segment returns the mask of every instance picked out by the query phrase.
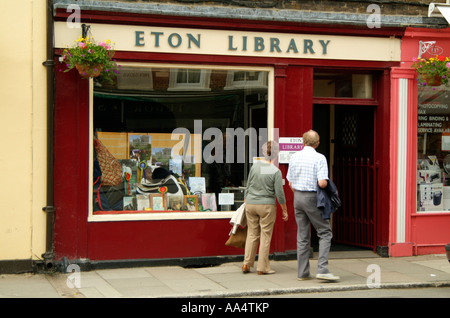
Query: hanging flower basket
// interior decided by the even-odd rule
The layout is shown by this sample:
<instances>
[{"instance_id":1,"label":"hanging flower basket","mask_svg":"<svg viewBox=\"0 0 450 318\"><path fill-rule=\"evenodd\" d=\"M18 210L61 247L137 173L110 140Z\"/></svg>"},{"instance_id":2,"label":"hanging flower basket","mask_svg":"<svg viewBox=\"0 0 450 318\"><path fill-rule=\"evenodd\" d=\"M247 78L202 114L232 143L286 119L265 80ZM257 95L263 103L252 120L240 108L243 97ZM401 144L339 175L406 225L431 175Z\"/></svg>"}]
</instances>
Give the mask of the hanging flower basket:
<instances>
[{"instance_id":1,"label":"hanging flower basket","mask_svg":"<svg viewBox=\"0 0 450 318\"><path fill-rule=\"evenodd\" d=\"M443 84L443 80L441 76L438 74L420 74L421 79L422 79L427 86L439 86Z\"/></svg>"},{"instance_id":2,"label":"hanging flower basket","mask_svg":"<svg viewBox=\"0 0 450 318\"><path fill-rule=\"evenodd\" d=\"M450 74L450 58L444 56L436 55L435 57L425 58L414 58L412 66L416 69L420 76L420 80L419 84L425 86L439 86L443 84L448 85L448 78Z\"/></svg>"},{"instance_id":3,"label":"hanging flower basket","mask_svg":"<svg viewBox=\"0 0 450 318\"><path fill-rule=\"evenodd\" d=\"M79 73L83 78L87 78L92 77L94 78L99 76L101 73L103 69L103 65L98 64L93 66L85 64L76 64L75 66Z\"/></svg>"},{"instance_id":4,"label":"hanging flower basket","mask_svg":"<svg viewBox=\"0 0 450 318\"><path fill-rule=\"evenodd\" d=\"M72 48L65 49L60 61L65 64L67 68L64 72L67 72L74 68L77 69L82 78L92 78L96 77L102 80L112 83L119 71L120 67L113 59L114 53L109 40L99 42L97 45L92 37L85 37L87 38L80 37Z\"/></svg>"}]
</instances>

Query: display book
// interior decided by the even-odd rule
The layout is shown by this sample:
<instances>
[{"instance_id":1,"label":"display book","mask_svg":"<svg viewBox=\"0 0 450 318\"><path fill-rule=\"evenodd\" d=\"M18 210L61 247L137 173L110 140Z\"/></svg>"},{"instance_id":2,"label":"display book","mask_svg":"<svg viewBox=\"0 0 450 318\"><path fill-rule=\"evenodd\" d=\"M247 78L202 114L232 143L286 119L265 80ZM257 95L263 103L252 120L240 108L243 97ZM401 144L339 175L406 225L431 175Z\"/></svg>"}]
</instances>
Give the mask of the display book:
<instances>
[{"instance_id":1,"label":"display book","mask_svg":"<svg viewBox=\"0 0 450 318\"><path fill-rule=\"evenodd\" d=\"M94 207L94 214L103 213L122 213L186 211L217 211L216 193L206 193L205 184L205 178L201 177L201 164L195 163L193 159L197 154L193 154L186 164L181 160L182 154L182 148L178 154L174 154L173 150L180 141L172 139L170 134L127 133L103 132L97 132L98 139L105 145L122 168L122 183L112 187L103 187L102 192L107 191L121 194L121 208L116 204L114 209L100 211ZM195 140L196 136L192 136L191 143ZM192 144L190 149L194 149Z\"/></svg>"},{"instance_id":2,"label":"display book","mask_svg":"<svg viewBox=\"0 0 450 318\"><path fill-rule=\"evenodd\" d=\"M142 179L140 183L136 188L135 196L131 195L125 196L124 198L124 210L129 209L140 211L150 211L154 212L163 211L177 211L194 212L217 211L216 197L214 193L206 193L204 185L205 181L203 177L190 177L188 182L189 186L186 186L182 180L176 175L170 174L162 179L148 180ZM200 192L198 188L199 183L203 183L203 187L200 187ZM129 202L127 207L125 202Z\"/></svg>"},{"instance_id":3,"label":"display book","mask_svg":"<svg viewBox=\"0 0 450 318\"><path fill-rule=\"evenodd\" d=\"M436 156L428 156L428 158L418 160L417 172L418 196L417 212L429 212L450 211L450 186L446 186L446 176L450 175L450 155L447 155L442 164L444 169L440 168L439 162Z\"/></svg>"}]
</instances>

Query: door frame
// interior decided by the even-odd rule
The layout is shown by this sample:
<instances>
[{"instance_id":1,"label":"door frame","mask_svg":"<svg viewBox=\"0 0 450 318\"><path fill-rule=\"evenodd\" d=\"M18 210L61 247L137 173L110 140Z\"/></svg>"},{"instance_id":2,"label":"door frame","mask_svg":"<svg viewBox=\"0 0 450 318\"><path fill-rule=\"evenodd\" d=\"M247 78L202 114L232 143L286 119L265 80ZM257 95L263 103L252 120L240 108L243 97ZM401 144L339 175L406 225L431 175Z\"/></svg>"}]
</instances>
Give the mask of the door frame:
<instances>
[{"instance_id":1,"label":"door frame","mask_svg":"<svg viewBox=\"0 0 450 318\"><path fill-rule=\"evenodd\" d=\"M387 71L379 72L369 72L373 74L372 89L372 98L358 98L336 97L313 97L312 103L314 108L315 105L329 105L330 112L329 117L330 126L329 141L329 160L330 178L332 178L334 173L333 169L334 165L335 150L333 141L335 136L335 111L337 107L342 106L367 107L374 108L373 115L373 165L376 167L374 173L378 174L379 159L377 154L377 149L380 145L377 142L380 136L378 135L379 125L382 121L380 117L385 113L386 107L389 109L389 103L386 103L385 97L388 92L385 91L387 87L385 82ZM380 201L379 190L379 184L375 184L374 199L376 202L376 209L374 212L373 250L377 250L379 245L384 245L381 238L382 234L378 232L378 223L386 219L381 214L382 206L377 203ZM350 70L330 70L331 72L336 71L336 72L349 73L355 72L355 70ZM328 70L320 69L320 71L328 72ZM363 73L367 73L370 71L364 70ZM380 111L381 108L385 111Z\"/></svg>"}]
</instances>

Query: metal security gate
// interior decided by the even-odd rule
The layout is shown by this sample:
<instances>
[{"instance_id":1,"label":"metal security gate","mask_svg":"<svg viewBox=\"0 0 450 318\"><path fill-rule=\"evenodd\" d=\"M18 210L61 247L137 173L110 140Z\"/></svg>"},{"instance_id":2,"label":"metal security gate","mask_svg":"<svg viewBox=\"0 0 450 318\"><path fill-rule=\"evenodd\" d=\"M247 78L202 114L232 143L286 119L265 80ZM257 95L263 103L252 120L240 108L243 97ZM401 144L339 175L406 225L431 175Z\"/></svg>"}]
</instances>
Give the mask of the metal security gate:
<instances>
[{"instance_id":1,"label":"metal security gate","mask_svg":"<svg viewBox=\"0 0 450 318\"><path fill-rule=\"evenodd\" d=\"M333 237L335 242L339 243L371 248L375 248L375 232L376 198L376 168L369 158L335 158L333 171L334 181L338 189L342 205L333 215Z\"/></svg>"}]
</instances>

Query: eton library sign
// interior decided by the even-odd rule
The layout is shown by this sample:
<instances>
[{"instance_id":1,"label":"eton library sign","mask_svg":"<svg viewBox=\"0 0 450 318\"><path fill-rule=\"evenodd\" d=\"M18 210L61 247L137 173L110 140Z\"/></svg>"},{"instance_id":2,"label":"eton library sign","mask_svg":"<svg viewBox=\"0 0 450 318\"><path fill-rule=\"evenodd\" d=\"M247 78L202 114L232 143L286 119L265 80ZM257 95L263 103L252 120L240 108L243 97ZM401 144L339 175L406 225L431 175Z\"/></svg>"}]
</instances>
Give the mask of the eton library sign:
<instances>
[{"instance_id":1,"label":"eton library sign","mask_svg":"<svg viewBox=\"0 0 450 318\"><path fill-rule=\"evenodd\" d=\"M194 54L238 56L272 57L279 58L328 59L381 61L400 61L400 40L393 37L370 37L290 33L255 32L222 30L175 28L165 27L121 25L108 24L90 24L90 32L96 41L110 40L113 44L116 51L127 51L165 53ZM69 28L66 22L55 22L55 48L62 48L72 47L81 34L81 28Z\"/></svg>"}]
</instances>

